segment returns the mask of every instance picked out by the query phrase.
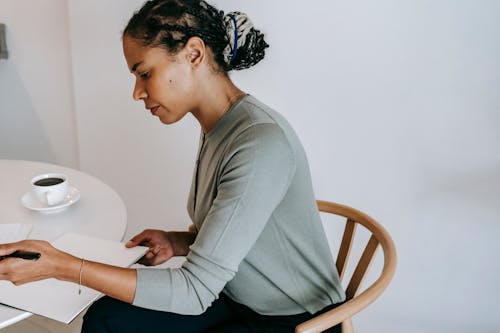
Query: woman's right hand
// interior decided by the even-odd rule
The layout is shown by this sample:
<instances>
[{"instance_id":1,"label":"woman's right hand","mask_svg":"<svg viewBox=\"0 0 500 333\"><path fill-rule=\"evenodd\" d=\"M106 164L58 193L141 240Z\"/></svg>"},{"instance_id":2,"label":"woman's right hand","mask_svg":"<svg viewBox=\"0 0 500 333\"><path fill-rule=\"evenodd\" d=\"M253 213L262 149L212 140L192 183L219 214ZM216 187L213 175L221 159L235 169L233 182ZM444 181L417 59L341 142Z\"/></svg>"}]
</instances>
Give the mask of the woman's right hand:
<instances>
[{"instance_id":1,"label":"woman's right hand","mask_svg":"<svg viewBox=\"0 0 500 333\"><path fill-rule=\"evenodd\" d=\"M78 267L80 259L74 257L53 247L51 244L45 241L31 240L25 240L19 242L7 244L0 244L0 256L10 254L19 251L26 251L35 252L40 254L40 258L36 260L25 260L17 258L10 258L0 259L0 280L8 280L17 285L49 278L68 279L71 277L71 273L67 268L76 266L69 263L75 263Z\"/></svg>"},{"instance_id":2,"label":"woman's right hand","mask_svg":"<svg viewBox=\"0 0 500 333\"><path fill-rule=\"evenodd\" d=\"M161 264L165 262L174 256L186 256L189 250L189 246L194 242L195 234L188 232L167 232L160 230L147 229L135 236L124 245L128 248L140 245L149 247L149 251L138 261L141 264L149 266L153 266Z\"/></svg>"}]
</instances>

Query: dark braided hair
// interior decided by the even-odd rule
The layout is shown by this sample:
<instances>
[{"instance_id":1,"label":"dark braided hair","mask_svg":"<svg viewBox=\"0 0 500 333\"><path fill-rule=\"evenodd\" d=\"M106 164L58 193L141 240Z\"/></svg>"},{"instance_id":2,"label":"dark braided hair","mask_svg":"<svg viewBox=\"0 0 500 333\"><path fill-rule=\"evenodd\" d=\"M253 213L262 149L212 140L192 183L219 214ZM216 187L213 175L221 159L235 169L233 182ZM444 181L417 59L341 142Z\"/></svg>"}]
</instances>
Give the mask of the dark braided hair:
<instances>
[{"instance_id":1,"label":"dark braided hair","mask_svg":"<svg viewBox=\"0 0 500 333\"><path fill-rule=\"evenodd\" d=\"M265 41L262 33L255 29L246 15L239 12L231 12L226 15L221 11L202 0L150 0L145 3L130 19L122 35L140 40L143 46L154 47L162 47L170 53L175 54L182 49L188 40L194 36L201 38L212 51L216 62L219 68L226 72L234 69L238 70L250 67L262 60L265 54L265 49L269 46Z\"/></svg>"}]
</instances>

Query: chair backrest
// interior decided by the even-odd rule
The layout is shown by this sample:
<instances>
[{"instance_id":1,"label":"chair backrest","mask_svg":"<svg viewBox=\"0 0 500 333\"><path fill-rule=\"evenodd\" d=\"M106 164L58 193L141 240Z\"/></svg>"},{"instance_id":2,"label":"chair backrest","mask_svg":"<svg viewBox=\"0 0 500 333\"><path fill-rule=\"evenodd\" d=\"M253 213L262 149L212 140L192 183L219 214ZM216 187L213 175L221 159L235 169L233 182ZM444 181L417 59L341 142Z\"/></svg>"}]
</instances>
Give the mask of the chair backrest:
<instances>
[{"instance_id":1,"label":"chair backrest","mask_svg":"<svg viewBox=\"0 0 500 333\"><path fill-rule=\"evenodd\" d=\"M344 277L356 230L358 224L362 225L369 231L371 235L347 285L346 292L346 302L330 311L324 313L297 326L294 332L303 333L321 332L342 322L342 333L354 333L351 319L353 315L359 312L375 300L386 288L390 282L395 272L397 256L394 243L387 231L376 221L362 212L350 207L327 201L317 201L318 207L321 212L331 213L345 217L346 221L344 232L337 257L336 264L341 281ZM383 251L384 263L380 275L373 283L362 292L358 294L359 289L371 263L379 243Z\"/></svg>"}]
</instances>

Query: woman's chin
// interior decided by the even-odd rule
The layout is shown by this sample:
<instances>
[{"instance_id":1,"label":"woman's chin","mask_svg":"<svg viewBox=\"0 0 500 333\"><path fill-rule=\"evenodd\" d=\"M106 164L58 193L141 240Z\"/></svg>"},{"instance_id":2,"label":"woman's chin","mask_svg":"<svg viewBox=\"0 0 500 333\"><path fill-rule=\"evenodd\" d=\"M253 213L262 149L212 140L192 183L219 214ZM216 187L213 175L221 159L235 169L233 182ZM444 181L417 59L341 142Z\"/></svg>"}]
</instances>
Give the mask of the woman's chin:
<instances>
[{"instance_id":1,"label":"woman's chin","mask_svg":"<svg viewBox=\"0 0 500 333\"><path fill-rule=\"evenodd\" d=\"M162 116L158 116L159 119L161 123L168 125L172 124L180 120L176 118Z\"/></svg>"}]
</instances>

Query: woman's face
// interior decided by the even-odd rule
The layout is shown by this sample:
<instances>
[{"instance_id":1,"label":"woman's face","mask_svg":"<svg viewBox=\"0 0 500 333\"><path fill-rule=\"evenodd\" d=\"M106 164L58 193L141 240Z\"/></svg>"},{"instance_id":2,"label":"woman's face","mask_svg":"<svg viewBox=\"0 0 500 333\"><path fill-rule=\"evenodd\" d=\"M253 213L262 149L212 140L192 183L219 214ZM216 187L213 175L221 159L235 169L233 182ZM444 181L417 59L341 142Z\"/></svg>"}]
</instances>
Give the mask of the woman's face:
<instances>
[{"instance_id":1,"label":"woman's face","mask_svg":"<svg viewBox=\"0 0 500 333\"><path fill-rule=\"evenodd\" d=\"M144 47L138 40L124 35L123 42L123 50L129 69L134 75L136 80L133 92L133 98L136 100L142 100L145 104L145 108L150 110L151 114L158 117L165 124L171 124L181 119L189 112L193 112L195 97L194 81L193 71L183 49L177 55L170 55L164 49L158 48Z\"/></svg>"}]
</instances>

